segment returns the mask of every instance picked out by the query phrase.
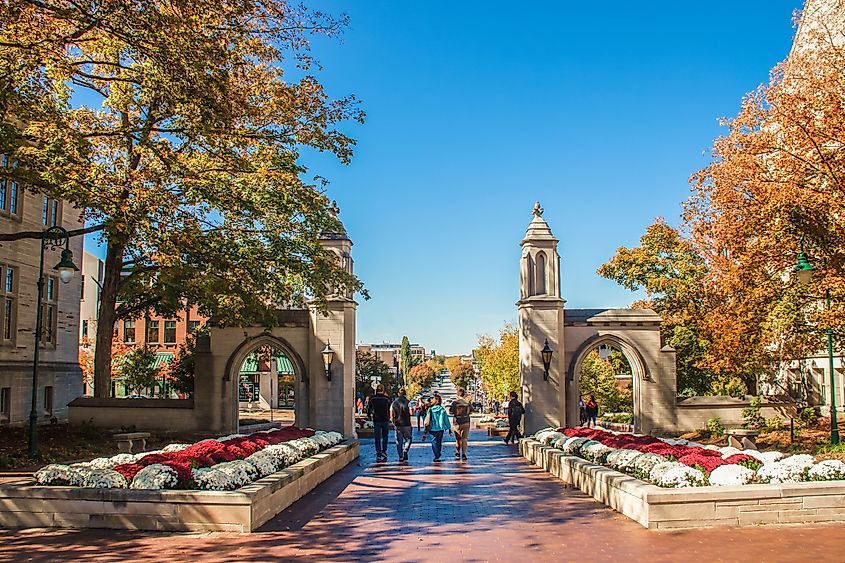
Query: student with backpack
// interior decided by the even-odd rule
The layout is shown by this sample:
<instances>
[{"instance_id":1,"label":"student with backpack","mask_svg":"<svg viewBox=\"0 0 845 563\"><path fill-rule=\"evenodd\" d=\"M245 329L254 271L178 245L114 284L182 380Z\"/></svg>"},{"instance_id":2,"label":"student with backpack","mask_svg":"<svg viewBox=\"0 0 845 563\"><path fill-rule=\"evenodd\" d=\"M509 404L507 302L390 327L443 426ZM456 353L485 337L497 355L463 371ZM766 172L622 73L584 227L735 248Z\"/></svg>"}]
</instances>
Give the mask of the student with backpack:
<instances>
[{"instance_id":1,"label":"student with backpack","mask_svg":"<svg viewBox=\"0 0 845 563\"><path fill-rule=\"evenodd\" d=\"M428 409L425 415L423 441L428 433L432 435L432 448L434 457L433 462L441 462L443 434L447 429L451 435L451 431L450 423L448 414L442 404L442 397L435 394L432 404Z\"/></svg>"},{"instance_id":2,"label":"student with backpack","mask_svg":"<svg viewBox=\"0 0 845 563\"><path fill-rule=\"evenodd\" d=\"M508 411L507 411L509 426L509 431L507 435L504 439L504 443L514 442L523 437L518 429L525 411L524 407L520 401L518 400L516 392L511 391L508 403Z\"/></svg>"}]
</instances>

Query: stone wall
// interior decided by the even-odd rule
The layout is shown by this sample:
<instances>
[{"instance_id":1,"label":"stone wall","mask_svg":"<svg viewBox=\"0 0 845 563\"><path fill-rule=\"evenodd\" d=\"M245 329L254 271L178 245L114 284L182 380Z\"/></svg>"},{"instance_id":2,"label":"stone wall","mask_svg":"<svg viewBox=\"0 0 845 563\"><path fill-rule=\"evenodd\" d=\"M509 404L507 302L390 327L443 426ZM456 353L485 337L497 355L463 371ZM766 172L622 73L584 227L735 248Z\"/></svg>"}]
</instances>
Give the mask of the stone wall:
<instances>
[{"instance_id":1,"label":"stone wall","mask_svg":"<svg viewBox=\"0 0 845 563\"><path fill-rule=\"evenodd\" d=\"M359 454L359 442L353 441L336 446L235 491L205 491L96 489L32 486L30 482L0 486L0 526L7 528L47 527L68 528L103 528L128 530L175 531L213 531L250 532L255 530L357 458Z\"/></svg>"},{"instance_id":2,"label":"stone wall","mask_svg":"<svg viewBox=\"0 0 845 563\"><path fill-rule=\"evenodd\" d=\"M676 489L661 488L603 466L593 464L577 457L563 455L561 450L543 445L531 439L525 439L520 442L520 451L527 460L649 529L679 529L708 527L817 522L845 522L845 481L814 482L770 485L760 484L729 487L703 487Z\"/></svg>"},{"instance_id":3,"label":"stone wall","mask_svg":"<svg viewBox=\"0 0 845 563\"><path fill-rule=\"evenodd\" d=\"M718 418L723 426L728 428L741 426L744 422L742 415L742 410L751 404L752 397L736 398L724 396L713 396L709 397L700 397L678 398L676 404L676 419L673 427L669 428L658 427L657 430L664 430L675 434L683 432L706 428L707 421L712 418ZM765 418L780 418L788 422L790 417L797 416L797 410L794 403L769 399L764 399L761 405L761 415Z\"/></svg>"},{"instance_id":4,"label":"stone wall","mask_svg":"<svg viewBox=\"0 0 845 563\"><path fill-rule=\"evenodd\" d=\"M90 424L111 430L134 429L140 431L171 432L175 433L188 432L199 432L205 430L195 413L193 400L161 399L136 399L79 397L68 405L70 415L69 419L71 424Z\"/></svg>"}]
</instances>

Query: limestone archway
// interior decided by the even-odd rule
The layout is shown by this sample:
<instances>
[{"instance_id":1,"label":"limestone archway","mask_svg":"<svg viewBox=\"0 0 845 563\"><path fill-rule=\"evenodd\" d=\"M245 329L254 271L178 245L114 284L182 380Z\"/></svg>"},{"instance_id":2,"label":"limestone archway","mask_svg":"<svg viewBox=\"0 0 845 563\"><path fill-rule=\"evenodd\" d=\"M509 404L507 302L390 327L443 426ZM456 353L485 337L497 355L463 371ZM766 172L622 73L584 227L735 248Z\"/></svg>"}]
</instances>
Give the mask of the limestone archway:
<instances>
[{"instance_id":1,"label":"limestone archway","mask_svg":"<svg viewBox=\"0 0 845 563\"><path fill-rule=\"evenodd\" d=\"M308 411L309 381L304 362L293 346L283 337L275 335L271 332L266 332L254 338L245 338L233 351L226 365L224 379L231 389L234 409L234 420L239 421L238 407L240 400L239 385L241 385L240 376L242 365L257 351L267 347L280 351L292 364L294 378L294 394L296 398L294 409L294 423L298 426L308 426ZM270 407L274 406L271 402Z\"/></svg>"}]
</instances>

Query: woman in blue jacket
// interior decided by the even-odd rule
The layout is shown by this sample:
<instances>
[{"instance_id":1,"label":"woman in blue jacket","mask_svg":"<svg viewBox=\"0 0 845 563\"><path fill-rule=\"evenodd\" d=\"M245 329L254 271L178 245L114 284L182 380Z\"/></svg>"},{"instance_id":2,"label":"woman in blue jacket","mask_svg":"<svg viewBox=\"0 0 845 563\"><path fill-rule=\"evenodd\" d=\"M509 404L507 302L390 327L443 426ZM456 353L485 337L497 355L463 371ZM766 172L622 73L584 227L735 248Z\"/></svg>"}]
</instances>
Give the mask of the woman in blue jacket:
<instances>
[{"instance_id":1,"label":"woman in blue jacket","mask_svg":"<svg viewBox=\"0 0 845 563\"><path fill-rule=\"evenodd\" d=\"M432 436L432 448L434 456L434 462L440 462L441 458L442 442L445 431L452 432L448 413L442 405L442 399L440 395L435 395L433 405L428 409L425 419L425 431L423 435L423 440L429 432Z\"/></svg>"}]
</instances>

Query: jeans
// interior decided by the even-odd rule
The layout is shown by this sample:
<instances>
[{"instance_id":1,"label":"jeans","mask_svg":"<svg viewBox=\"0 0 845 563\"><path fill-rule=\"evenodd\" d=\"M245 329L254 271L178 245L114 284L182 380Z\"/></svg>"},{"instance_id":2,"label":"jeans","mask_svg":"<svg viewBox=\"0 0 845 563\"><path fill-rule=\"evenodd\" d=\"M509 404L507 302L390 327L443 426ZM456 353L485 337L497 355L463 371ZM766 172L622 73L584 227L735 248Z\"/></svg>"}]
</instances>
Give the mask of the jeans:
<instances>
[{"instance_id":1,"label":"jeans","mask_svg":"<svg viewBox=\"0 0 845 563\"><path fill-rule=\"evenodd\" d=\"M387 452L389 429L389 422L373 422L374 429L375 447L377 456L381 456L386 457Z\"/></svg>"},{"instance_id":2,"label":"jeans","mask_svg":"<svg viewBox=\"0 0 845 563\"><path fill-rule=\"evenodd\" d=\"M507 435L504 440L506 444L507 443L513 440L513 441L523 438L519 430L519 420L509 420L509 431Z\"/></svg>"},{"instance_id":3,"label":"jeans","mask_svg":"<svg viewBox=\"0 0 845 563\"><path fill-rule=\"evenodd\" d=\"M424 418L424 415L418 412L416 416L417 420L417 430L420 431L421 429L421 425Z\"/></svg>"},{"instance_id":4,"label":"jeans","mask_svg":"<svg viewBox=\"0 0 845 563\"><path fill-rule=\"evenodd\" d=\"M400 427L396 426L395 431L397 452L400 460L407 459L412 442L412 426Z\"/></svg>"},{"instance_id":5,"label":"jeans","mask_svg":"<svg viewBox=\"0 0 845 563\"><path fill-rule=\"evenodd\" d=\"M432 441L432 446L433 454L435 459L441 458L443 437L445 430L439 430L437 431L431 431Z\"/></svg>"},{"instance_id":6,"label":"jeans","mask_svg":"<svg viewBox=\"0 0 845 563\"><path fill-rule=\"evenodd\" d=\"M466 457L468 442L468 437L470 429L470 423L465 424L454 425L453 430L454 430L456 447L456 454L462 454Z\"/></svg>"}]
</instances>

